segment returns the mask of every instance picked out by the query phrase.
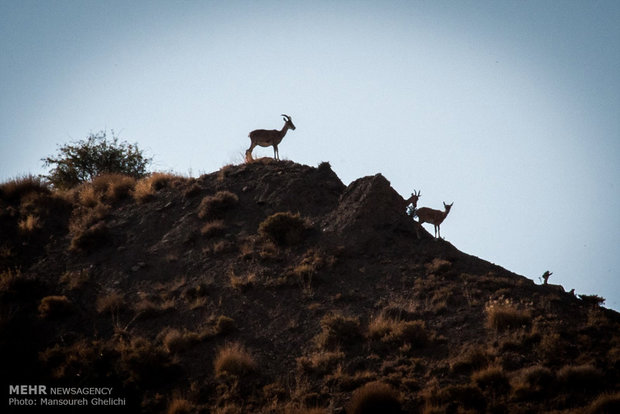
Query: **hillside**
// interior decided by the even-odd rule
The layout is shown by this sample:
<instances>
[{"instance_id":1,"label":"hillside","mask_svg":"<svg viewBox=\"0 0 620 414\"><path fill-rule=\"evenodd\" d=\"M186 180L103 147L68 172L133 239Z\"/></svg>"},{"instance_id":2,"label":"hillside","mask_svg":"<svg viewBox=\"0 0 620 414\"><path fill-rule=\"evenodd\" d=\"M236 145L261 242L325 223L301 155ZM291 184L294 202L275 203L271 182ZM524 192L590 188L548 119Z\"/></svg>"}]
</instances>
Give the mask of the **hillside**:
<instances>
[{"instance_id":1,"label":"hillside","mask_svg":"<svg viewBox=\"0 0 620 414\"><path fill-rule=\"evenodd\" d=\"M37 407L25 406L23 401L5 405L12 412L50 412L54 407L40 407L59 396L20 394L8 386L26 384L79 389L111 387L109 406L94 406L89 396L87 407L65 406L58 412L106 412L231 413L360 413L364 412L449 413L474 412L520 413L557 412L620 412L620 314L597 305L596 297L579 298L556 285L542 285L459 250L446 241L435 239L405 214L406 203L381 174L360 178L346 187L325 162L316 168L285 161L258 160L252 163L227 167L195 179L158 173L139 181L120 176L103 176L72 191L51 191L32 177L0 184L0 351L5 402L14 397L35 399Z\"/></svg>"}]
</instances>

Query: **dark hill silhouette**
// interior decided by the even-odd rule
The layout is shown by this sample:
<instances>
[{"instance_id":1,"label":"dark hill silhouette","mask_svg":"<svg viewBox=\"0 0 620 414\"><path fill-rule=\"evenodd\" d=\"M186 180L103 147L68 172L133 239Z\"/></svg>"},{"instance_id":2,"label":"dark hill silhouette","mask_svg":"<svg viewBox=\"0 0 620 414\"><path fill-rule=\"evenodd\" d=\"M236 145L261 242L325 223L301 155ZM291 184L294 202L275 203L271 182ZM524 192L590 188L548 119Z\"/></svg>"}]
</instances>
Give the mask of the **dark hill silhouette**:
<instances>
[{"instance_id":1,"label":"dark hill silhouette","mask_svg":"<svg viewBox=\"0 0 620 414\"><path fill-rule=\"evenodd\" d=\"M3 389L16 384L85 387L112 386L116 397L127 399L117 410L130 412L279 413L361 413L379 407L386 412L598 412L612 412L620 403L620 316L598 305L596 297L579 298L555 285L542 285L459 250L446 241L436 240L405 214L407 204L382 175L360 178L346 187L325 162L315 168L286 161L257 160L193 179L160 174L138 181L110 175L68 192L53 191L26 179L0 185L1 350Z\"/></svg>"}]
</instances>

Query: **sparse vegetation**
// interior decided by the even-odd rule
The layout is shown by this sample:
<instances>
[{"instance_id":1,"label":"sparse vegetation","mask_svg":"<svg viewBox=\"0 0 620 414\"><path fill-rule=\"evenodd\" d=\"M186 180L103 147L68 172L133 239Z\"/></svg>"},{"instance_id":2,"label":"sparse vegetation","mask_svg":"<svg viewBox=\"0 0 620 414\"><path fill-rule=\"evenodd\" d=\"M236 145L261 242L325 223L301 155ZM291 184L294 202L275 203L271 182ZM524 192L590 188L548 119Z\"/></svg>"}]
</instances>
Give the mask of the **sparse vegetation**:
<instances>
[{"instance_id":1,"label":"sparse vegetation","mask_svg":"<svg viewBox=\"0 0 620 414\"><path fill-rule=\"evenodd\" d=\"M171 353L176 353L184 351L204 338L204 335L197 332L185 330L181 331L175 328L168 327L160 334L164 348Z\"/></svg>"},{"instance_id":2,"label":"sparse vegetation","mask_svg":"<svg viewBox=\"0 0 620 414\"><path fill-rule=\"evenodd\" d=\"M199 218L212 221L214 220L221 219L226 212L236 206L239 200L237 195L229 191L220 191L211 196L207 196L203 198L198 208L198 214Z\"/></svg>"},{"instance_id":3,"label":"sparse vegetation","mask_svg":"<svg viewBox=\"0 0 620 414\"><path fill-rule=\"evenodd\" d=\"M215 326L216 332L219 334L225 334L233 332L236 328L236 325L234 319L223 315L220 315L217 319Z\"/></svg>"},{"instance_id":4,"label":"sparse vegetation","mask_svg":"<svg viewBox=\"0 0 620 414\"><path fill-rule=\"evenodd\" d=\"M290 246L300 243L303 239L304 234L308 228L307 222L298 214L293 214L289 212L281 212L273 215L264 220L259 226L259 234L274 242L279 246Z\"/></svg>"},{"instance_id":5,"label":"sparse vegetation","mask_svg":"<svg viewBox=\"0 0 620 414\"><path fill-rule=\"evenodd\" d=\"M363 337L361 332L359 319L336 314L334 315L327 315L322 318L320 322L322 330L316 338L317 345L321 348L330 349L334 349L341 346L353 345L361 342Z\"/></svg>"},{"instance_id":6,"label":"sparse vegetation","mask_svg":"<svg viewBox=\"0 0 620 414\"><path fill-rule=\"evenodd\" d=\"M68 190L48 187L44 180L28 177L0 185L0 354L5 355L2 374L16 383L57 384L70 387L111 386L115 396L128 397L124 412L318 414L367 412L380 405L380 412L460 413L563 412L605 413L618 411L620 366L620 317L596 299L578 299L553 285L543 286L429 238L417 239L399 199L387 182L378 186L376 177L364 178L347 190L325 163L318 169L285 161L265 160L224 167L220 172L189 179L162 172L138 179L119 174L101 174ZM204 218L197 217L204 195Z\"/></svg>"},{"instance_id":7,"label":"sparse vegetation","mask_svg":"<svg viewBox=\"0 0 620 414\"><path fill-rule=\"evenodd\" d=\"M518 309L515 305L508 301L509 302L492 302L488 303L486 308L487 320L487 327L499 332L511 329L515 329L527 326L531 323L531 316L530 312Z\"/></svg>"},{"instance_id":8,"label":"sparse vegetation","mask_svg":"<svg viewBox=\"0 0 620 414\"><path fill-rule=\"evenodd\" d=\"M238 343L231 343L220 349L215 359L214 366L216 376L231 375L240 377L253 372L257 369L257 365L254 359L242 345Z\"/></svg>"},{"instance_id":9,"label":"sparse vegetation","mask_svg":"<svg viewBox=\"0 0 620 414\"><path fill-rule=\"evenodd\" d=\"M73 310L73 306L69 299L65 296L45 296L41 301L38 308L40 317L48 319L61 317L70 314Z\"/></svg>"},{"instance_id":10,"label":"sparse vegetation","mask_svg":"<svg viewBox=\"0 0 620 414\"><path fill-rule=\"evenodd\" d=\"M125 299L121 292L113 291L106 294L102 295L97 298L96 305L96 309L98 313L109 313L114 314L119 312L125 309L126 305Z\"/></svg>"},{"instance_id":11,"label":"sparse vegetation","mask_svg":"<svg viewBox=\"0 0 620 414\"><path fill-rule=\"evenodd\" d=\"M397 414L401 413L401 398L398 392L388 384L377 382L370 382L356 390L353 394L347 410L347 414L367 414L376 413Z\"/></svg>"}]
</instances>

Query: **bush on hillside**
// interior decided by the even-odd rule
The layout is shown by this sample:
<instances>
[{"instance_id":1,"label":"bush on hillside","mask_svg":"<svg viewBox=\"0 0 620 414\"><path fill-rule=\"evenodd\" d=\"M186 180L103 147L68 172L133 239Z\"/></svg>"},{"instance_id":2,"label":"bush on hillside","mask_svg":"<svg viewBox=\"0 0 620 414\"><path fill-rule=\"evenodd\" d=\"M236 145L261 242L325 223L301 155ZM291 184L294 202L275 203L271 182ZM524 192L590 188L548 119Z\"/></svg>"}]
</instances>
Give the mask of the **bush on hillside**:
<instances>
[{"instance_id":1,"label":"bush on hillside","mask_svg":"<svg viewBox=\"0 0 620 414\"><path fill-rule=\"evenodd\" d=\"M260 223L258 231L263 236L280 246L288 246L298 244L303 240L303 236L308 227L306 221L297 214L293 214L289 212L279 212L269 217Z\"/></svg>"},{"instance_id":2,"label":"bush on hillside","mask_svg":"<svg viewBox=\"0 0 620 414\"><path fill-rule=\"evenodd\" d=\"M45 167L51 167L49 175L44 176L55 188L72 188L84 182L90 181L101 174L112 173L124 174L136 178L144 177L147 173L147 168L152 159L145 156L142 151L137 145L119 141L112 130L112 137L108 138L106 131L101 131L95 134L91 134L84 140L60 146L57 154L42 159Z\"/></svg>"},{"instance_id":3,"label":"bush on hillside","mask_svg":"<svg viewBox=\"0 0 620 414\"><path fill-rule=\"evenodd\" d=\"M391 413L397 414L401 413L401 399L399 393L389 385L381 382L370 382L359 388L353 394L346 413L352 414Z\"/></svg>"}]
</instances>

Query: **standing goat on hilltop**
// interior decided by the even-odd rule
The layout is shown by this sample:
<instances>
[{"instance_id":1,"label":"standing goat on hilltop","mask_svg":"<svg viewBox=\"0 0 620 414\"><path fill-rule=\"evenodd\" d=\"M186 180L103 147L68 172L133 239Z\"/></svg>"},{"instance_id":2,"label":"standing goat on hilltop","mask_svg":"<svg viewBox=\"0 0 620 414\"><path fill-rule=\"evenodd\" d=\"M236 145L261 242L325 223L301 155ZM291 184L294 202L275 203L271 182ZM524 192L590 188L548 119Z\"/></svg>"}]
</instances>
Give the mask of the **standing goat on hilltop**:
<instances>
[{"instance_id":1,"label":"standing goat on hilltop","mask_svg":"<svg viewBox=\"0 0 620 414\"><path fill-rule=\"evenodd\" d=\"M257 146L266 147L273 146L274 150L274 159L279 160L278 144L282 141L288 129L296 130L296 128L290 116L282 114L285 124L281 130L268 130L260 129L250 132L248 136L251 140L251 144L249 148L246 152L246 162L252 161L252 151Z\"/></svg>"},{"instance_id":2,"label":"standing goat on hilltop","mask_svg":"<svg viewBox=\"0 0 620 414\"><path fill-rule=\"evenodd\" d=\"M427 223L434 224L435 238L440 238L440 225L445 219L454 203L448 205L444 202L445 211L436 210L431 208L423 207L417 210L415 214L417 215L419 224ZM419 239L419 233L418 236Z\"/></svg>"},{"instance_id":3,"label":"standing goat on hilltop","mask_svg":"<svg viewBox=\"0 0 620 414\"><path fill-rule=\"evenodd\" d=\"M416 214L417 203L419 198L421 195L420 191L418 191L414 190L414 191L411 195L411 197L405 200L405 202L407 206L406 213L413 218Z\"/></svg>"}]
</instances>

